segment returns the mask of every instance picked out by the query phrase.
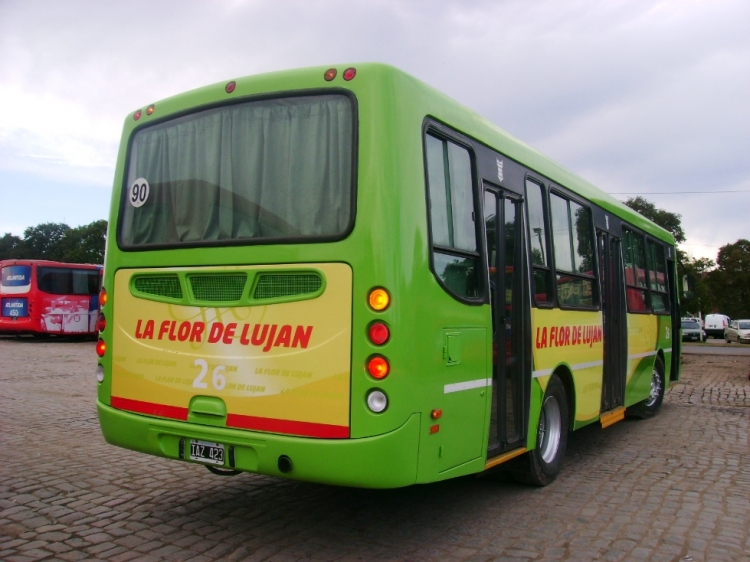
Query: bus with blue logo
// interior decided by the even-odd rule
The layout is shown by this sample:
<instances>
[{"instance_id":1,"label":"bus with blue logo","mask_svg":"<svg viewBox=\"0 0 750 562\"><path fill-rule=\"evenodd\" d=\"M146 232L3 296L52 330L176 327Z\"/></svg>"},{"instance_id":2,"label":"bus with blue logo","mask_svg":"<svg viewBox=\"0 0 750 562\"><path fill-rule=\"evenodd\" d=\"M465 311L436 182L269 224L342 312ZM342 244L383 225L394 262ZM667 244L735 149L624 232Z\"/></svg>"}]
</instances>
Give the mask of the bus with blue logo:
<instances>
[{"instance_id":1,"label":"bus with blue logo","mask_svg":"<svg viewBox=\"0 0 750 562\"><path fill-rule=\"evenodd\" d=\"M99 311L98 298L102 266L91 264L77 264L40 260L0 260L0 334L31 335L44 335L49 334L86 336L95 334Z\"/></svg>"}]
</instances>

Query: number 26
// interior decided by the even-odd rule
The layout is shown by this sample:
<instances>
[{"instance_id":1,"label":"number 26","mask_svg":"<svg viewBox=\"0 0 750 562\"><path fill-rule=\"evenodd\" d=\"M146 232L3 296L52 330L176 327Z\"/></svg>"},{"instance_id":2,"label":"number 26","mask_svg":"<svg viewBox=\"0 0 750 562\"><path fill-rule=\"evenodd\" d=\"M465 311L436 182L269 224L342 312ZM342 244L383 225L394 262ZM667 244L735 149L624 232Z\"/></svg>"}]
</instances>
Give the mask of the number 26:
<instances>
[{"instance_id":1,"label":"number 26","mask_svg":"<svg viewBox=\"0 0 750 562\"><path fill-rule=\"evenodd\" d=\"M203 380L208 371L208 363L203 359L194 359L194 366L199 366L201 369L198 375L193 382L193 388L208 389L208 383ZM217 390L223 390L226 385L226 378L223 374L226 368L224 365L217 365L213 371L212 376L212 385Z\"/></svg>"}]
</instances>

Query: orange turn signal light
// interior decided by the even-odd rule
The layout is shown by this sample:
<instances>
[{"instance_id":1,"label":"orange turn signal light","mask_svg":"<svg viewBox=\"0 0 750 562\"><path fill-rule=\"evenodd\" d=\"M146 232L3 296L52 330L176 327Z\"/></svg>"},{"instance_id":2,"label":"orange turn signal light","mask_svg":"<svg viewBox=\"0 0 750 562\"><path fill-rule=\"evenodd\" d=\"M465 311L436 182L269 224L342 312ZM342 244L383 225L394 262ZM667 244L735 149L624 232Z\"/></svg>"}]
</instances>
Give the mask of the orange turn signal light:
<instances>
[{"instance_id":1,"label":"orange turn signal light","mask_svg":"<svg viewBox=\"0 0 750 562\"><path fill-rule=\"evenodd\" d=\"M431 418L436 420L442 417L442 413L443 413L441 409L433 409L431 413Z\"/></svg>"},{"instance_id":2,"label":"orange turn signal light","mask_svg":"<svg viewBox=\"0 0 750 562\"><path fill-rule=\"evenodd\" d=\"M385 289L381 288L375 288L369 293L368 300L369 306L374 310L379 312L387 309L390 303L390 295Z\"/></svg>"},{"instance_id":3,"label":"orange turn signal light","mask_svg":"<svg viewBox=\"0 0 750 562\"><path fill-rule=\"evenodd\" d=\"M331 68L326 71L324 75L324 79L327 81L331 81L335 78L337 74L337 70L335 68Z\"/></svg>"},{"instance_id":4,"label":"orange turn signal light","mask_svg":"<svg viewBox=\"0 0 750 562\"><path fill-rule=\"evenodd\" d=\"M375 355L368 360L367 367L368 373L374 378L379 380L385 378L389 374L390 366L386 358L379 355Z\"/></svg>"},{"instance_id":5,"label":"orange turn signal light","mask_svg":"<svg viewBox=\"0 0 750 562\"><path fill-rule=\"evenodd\" d=\"M105 289L101 289L99 293L98 299L99 301L99 305L102 306L106 305L107 301L107 293Z\"/></svg>"}]
</instances>

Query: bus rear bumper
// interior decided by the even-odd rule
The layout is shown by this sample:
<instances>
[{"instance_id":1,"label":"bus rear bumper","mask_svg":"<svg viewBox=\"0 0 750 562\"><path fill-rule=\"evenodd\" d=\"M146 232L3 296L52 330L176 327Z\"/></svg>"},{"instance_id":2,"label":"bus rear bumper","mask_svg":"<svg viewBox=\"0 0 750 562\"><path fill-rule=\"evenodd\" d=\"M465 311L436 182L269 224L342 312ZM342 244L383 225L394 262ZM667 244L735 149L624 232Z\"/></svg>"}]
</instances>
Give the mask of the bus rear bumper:
<instances>
[{"instance_id":1,"label":"bus rear bumper","mask_svg":"<svg viewBox=\"0 0 750 562\"><path fill-rule=\"evenodd\" d=\"M97 407L104 439L111 444L153 455L180 460L180 441L187 442L191 439L221 443L227 447L233 447L234 469L285 478L336 485L370 488L394 488L414 484L416 480L419 442L420 414L412 414L402 426L391 432L378 436L355 439L316 439L223 428L151 417L120 411L97 400ZM291 459L293 468L288 474L279 471L279 459L282 455Z\"/></svg>"}]
</instances>

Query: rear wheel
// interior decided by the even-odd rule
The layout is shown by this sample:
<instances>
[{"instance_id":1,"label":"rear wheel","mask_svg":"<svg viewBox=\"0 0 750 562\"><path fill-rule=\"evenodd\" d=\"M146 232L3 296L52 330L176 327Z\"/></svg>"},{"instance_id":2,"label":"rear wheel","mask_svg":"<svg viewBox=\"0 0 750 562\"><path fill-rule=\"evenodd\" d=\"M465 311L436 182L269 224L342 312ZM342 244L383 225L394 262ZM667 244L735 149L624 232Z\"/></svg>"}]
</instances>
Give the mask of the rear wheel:
<instances>
[{"instance_id":1,"label":"rear wheel","mask_svg":"<svg viewBox=\"0 0 750 562\"><path fill-rule=\"evenodd\" d=\"M665 384L664 365L662 359L657 355L652 371L650 394L645 400L628 408L627 412L628 416L641 419L652 417L657 413L660 408L663 401L665 390Z\"/></svg>"},{"instance_id":2,"label":"rear wheel","mask_svg":"<svg viewBox=\"0 0 750 562\"><path fill-rule=\"evenodd\" d=\"M536 448L526 454L522 465L514 474L515 479L520 482L540 486L546 486L555 480L559 473L566 448L568 435L569 417L567 398L563 384L557 375L552 375L544 395L537 432L537 439Z\"/></svg>"}]
</instances>

